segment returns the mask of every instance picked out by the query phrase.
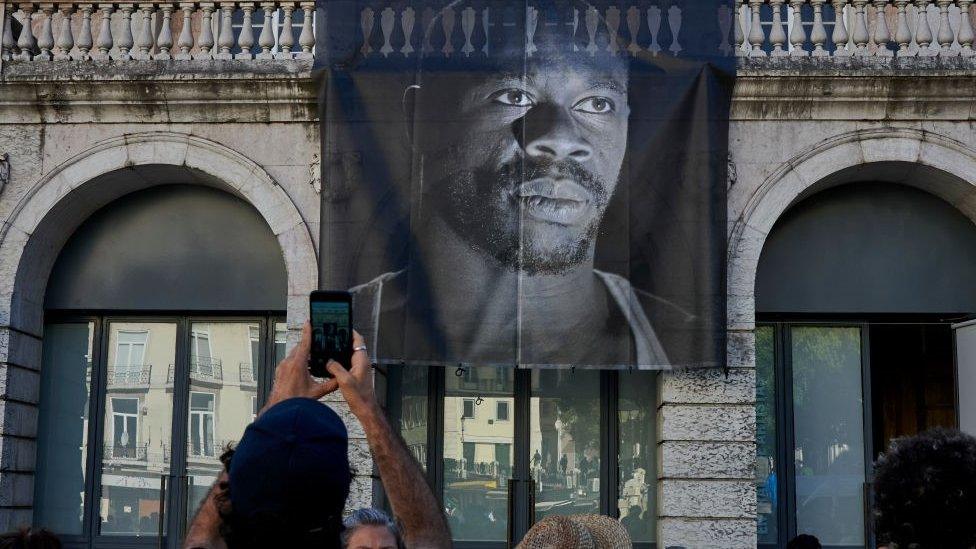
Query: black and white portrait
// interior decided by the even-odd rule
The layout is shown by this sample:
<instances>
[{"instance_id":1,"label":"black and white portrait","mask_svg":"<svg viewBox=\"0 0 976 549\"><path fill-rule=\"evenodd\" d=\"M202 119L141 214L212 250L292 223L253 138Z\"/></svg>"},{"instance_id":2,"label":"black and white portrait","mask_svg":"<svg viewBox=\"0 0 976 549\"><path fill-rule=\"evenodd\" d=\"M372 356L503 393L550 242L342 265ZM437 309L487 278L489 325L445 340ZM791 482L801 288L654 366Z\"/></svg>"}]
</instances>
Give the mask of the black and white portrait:
<instances>
[{"instance_id":1,"label":"black and white portrait","mask_svg":"<svg viewBox=\"0 0 976 549\"><path fill-rule=\"evenodd\" d=\"M714 106L709 91L722 91L722 82L701 63L657 55L639 43L649 12L581 1L481 2L460 0L435 10L423 2L377 13L357 1L349 10L357 25L346 62L329 67L324 93L339 94L338 108L324 115L325 156L362 159L354 170L340 160L325 169L323 186L345 189L322 203L334 225L322 228L324 246L339 253L338 264L323 263L329 283L353 291L357 327L371 342L375 361L388 363L664 368L718 364L724 340L724 192L725 140L708 135L724 106Z\"/></svg>"}]
</instances>

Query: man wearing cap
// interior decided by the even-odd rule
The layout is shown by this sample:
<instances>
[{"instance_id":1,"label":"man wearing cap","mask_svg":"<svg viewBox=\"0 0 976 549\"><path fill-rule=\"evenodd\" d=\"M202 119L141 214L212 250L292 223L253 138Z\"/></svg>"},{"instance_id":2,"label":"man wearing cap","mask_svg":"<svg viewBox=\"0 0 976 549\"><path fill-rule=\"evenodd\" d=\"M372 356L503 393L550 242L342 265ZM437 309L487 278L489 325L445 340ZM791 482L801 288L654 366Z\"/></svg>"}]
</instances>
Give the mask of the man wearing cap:
<instances>
[{"instance_id":1,"label":"man wearing cap","mask_svg":"<svg viewBox=\"0 0 976 549\"><path fill-rule=\"evenodd\" d=\"M418 465L404 443L388 423L374 395L372 373L362 336L354 332L355 351L349 372L333 361L326 366L334 377L324 382L315 381L307 370L312 330L306 323L300 342L277 367L274 387L257 419L247 428L228 463L194 518L183 546L187 549L259 547L339 548L343 512L352 477L348 461L348 436L343 422L334 411L316 400L338 389L363 428L394 513L402 525L404 541L411 547L450 547L450 534L445 518Z\"/></svg>"}]
</instances>

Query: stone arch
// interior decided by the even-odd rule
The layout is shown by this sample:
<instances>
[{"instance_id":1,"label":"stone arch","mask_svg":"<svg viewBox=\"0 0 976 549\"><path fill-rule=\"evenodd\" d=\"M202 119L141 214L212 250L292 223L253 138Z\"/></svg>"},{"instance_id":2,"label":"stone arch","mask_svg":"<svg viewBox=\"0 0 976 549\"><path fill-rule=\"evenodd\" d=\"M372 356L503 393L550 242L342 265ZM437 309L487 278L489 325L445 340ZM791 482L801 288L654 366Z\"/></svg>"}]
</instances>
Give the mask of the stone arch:
<instances>
[{"instance_id":1,"label":"stone arch","mask_svg":"<svg viewBox=\"0 0 976 549\"><path fill-rule=\"evenodd\" d=\"M755 324L755 284L759 258L767 236L780 216L792 205L810 195L835 185L866 179L911 185L940 197L976 222L976 151L959 141L931 132L909 128L879 128L852 131L832 137L784 162L765 179L752 195L739 216L733 221L729 237L728 260L728 326L731 340L748 337ZM729 363L742 362L748 366L752 361L751 345L729 347L740 351L730 352Z\"/></svg>"},{"instance_id":2,"label":"stone arch","mask_svg":"<svg viewBox=\"0 0 976 549\"><path fill-rule=\"evenodd\" d=\"M116 137L102 141L65 161L39 179L16 205L0 231L0 326L7 325L19 332L39 337L43 321L43 298L48 276L62 246L79 225L96 210L122 195L142 189L179 180L214 187L235 195L254 207L264 219L280 244L288 278L288 315L293 324L303 319L304 307L296 296L304 296L317 286L317 257L309 227L294 202L263 168L245 156L219 143L187 134L163 131L154 131Z\"/></svg>"}]
</instances>

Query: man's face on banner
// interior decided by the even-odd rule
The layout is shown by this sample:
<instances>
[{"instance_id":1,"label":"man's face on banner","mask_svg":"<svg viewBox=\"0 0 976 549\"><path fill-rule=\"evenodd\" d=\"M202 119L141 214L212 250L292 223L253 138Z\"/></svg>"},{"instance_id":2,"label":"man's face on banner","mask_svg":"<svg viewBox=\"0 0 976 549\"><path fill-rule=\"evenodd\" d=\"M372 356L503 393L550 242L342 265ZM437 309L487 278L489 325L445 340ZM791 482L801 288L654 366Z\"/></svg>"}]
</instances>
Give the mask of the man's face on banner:
<instances>
[{"instance_id":1,"label":"man's face on banner","mask_svg":"<svg viewBox=\"0 0 976 549\"><path fill-rule=\"evenodd\" d=\"M415 125L415 145L423 157L424 215L440 216L467 244L499 261L503 266L529 274L559 273L589 260L603 214L618 181L626 146L629 114L626 61L615 59L591 60L572 56L568 59L538 59L529 61L520 72L428 74L418 98Z\"/></svg>"}]
</instances>

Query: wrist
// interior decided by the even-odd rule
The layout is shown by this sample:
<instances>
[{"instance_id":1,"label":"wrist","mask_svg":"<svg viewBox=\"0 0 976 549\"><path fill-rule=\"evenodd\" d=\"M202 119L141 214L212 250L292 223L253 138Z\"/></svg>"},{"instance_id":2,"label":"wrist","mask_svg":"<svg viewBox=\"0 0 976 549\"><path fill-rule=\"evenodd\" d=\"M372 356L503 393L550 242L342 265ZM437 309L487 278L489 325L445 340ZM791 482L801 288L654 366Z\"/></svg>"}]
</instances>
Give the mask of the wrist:
<instances>
[{"instance_id":1,"label":"wrist","mask_svg":"<svg viewBox=\"0 0 976 549\"><path fill-rule=\"evenodd\" d=\"M379 417L383 417L383 411L378 402L373 398L368 398L357 402L347 401L349 405L350 410L360 421L362 423L370 419L374 419Z\"/></svg>"}]
</instances>

